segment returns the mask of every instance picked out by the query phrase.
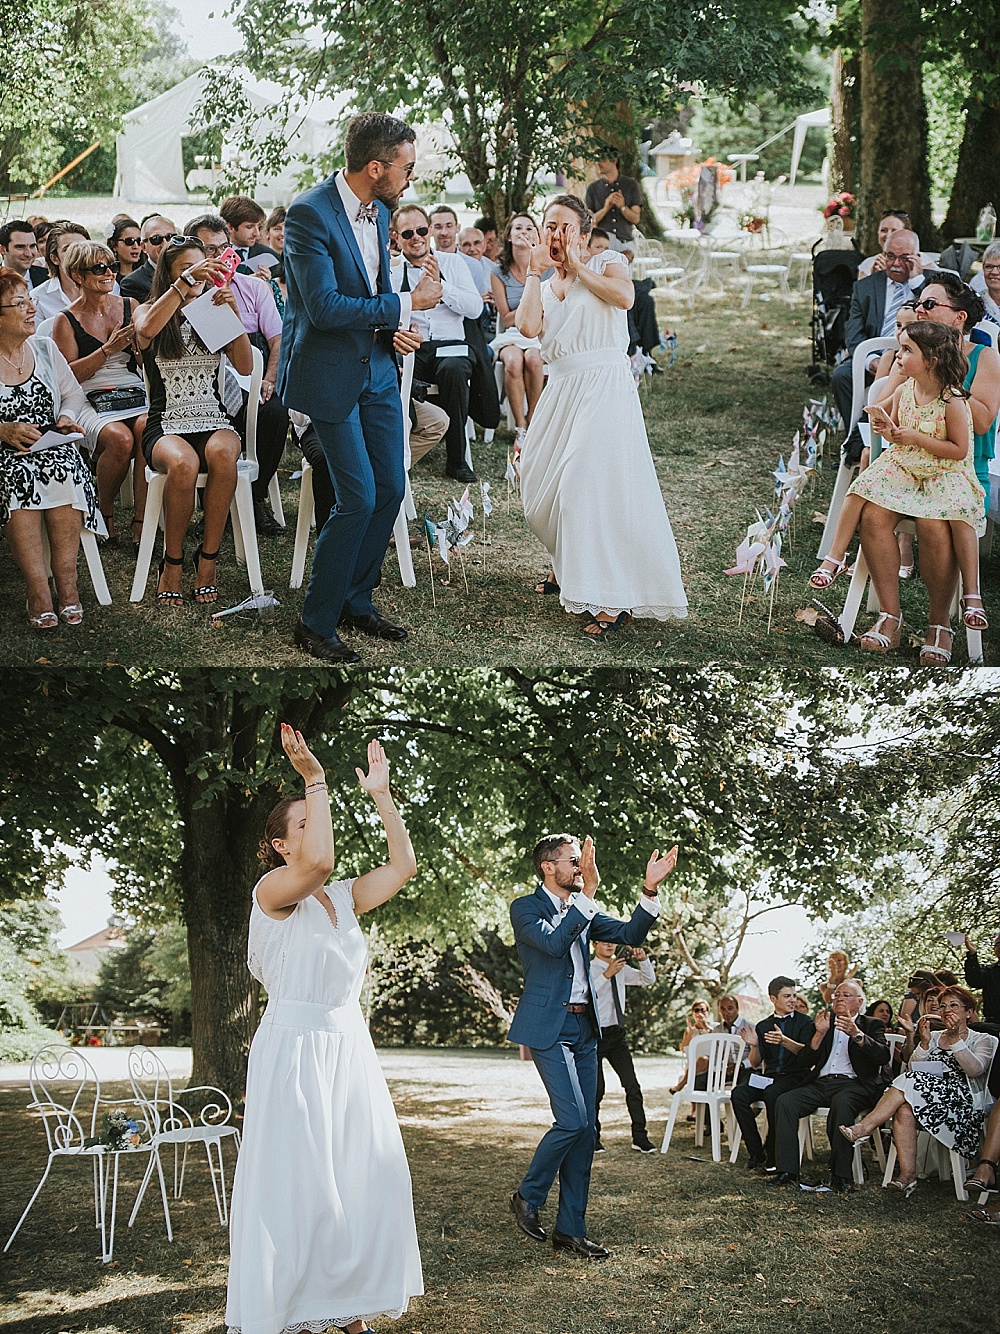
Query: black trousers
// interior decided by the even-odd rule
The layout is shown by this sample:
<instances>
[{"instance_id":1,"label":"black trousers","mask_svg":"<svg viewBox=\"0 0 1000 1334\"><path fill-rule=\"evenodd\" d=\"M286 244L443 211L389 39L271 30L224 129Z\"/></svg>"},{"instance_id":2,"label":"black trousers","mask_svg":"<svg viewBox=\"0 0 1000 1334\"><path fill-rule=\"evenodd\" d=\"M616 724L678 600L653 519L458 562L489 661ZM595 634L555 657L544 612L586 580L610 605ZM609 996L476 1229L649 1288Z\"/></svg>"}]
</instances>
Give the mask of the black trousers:
<instances>
[{"instance_id":1,"label":"black trousers","mask_svg":"<svg viewBox=\"0 0 1000 1334\"><path fill-rule=\"evenodd\" d=\"M415 378L438 387L437 403L449 416L449 425L445 437L448 466L459 466L464 462L466 447L466 422L469 414L470 382L473 364L468 356L439 358L434 354L438 343L425 342L415 353L414 373Z\"/></svg>"},{"instance_id":2,"label":"black trousers","mask_svg":"<svg viewBox=\"0 0 1000 1334\"><path fill-rule=\"evenodd\" d=\"M801 1077L788 1075L777 1075L766 1089L753 1088L749 1083L739 1083L732 1089L731 1102L750 1158L765 1157L768 1165L773 1165L775 1160L776 1116L775 1105L779 1096L798 1086ZM752 1103L763 1103L767 1114L768 1129L766 1142L762 1143L757 1125L756 1115L752 1108Z\"/></svg>"},{"instance_id":3,"label":"black trousers","mask_svg":"<svg viewBox=\"0 0 1000 1334\"><path fill-rule=\"evenodd\" d=\"M823 1106L831 1108L827 1120L827 1133L831 1148L831 1171L836 1176L850 1180L852 1173L853 1147L839 1132L839 1125L851 1126L860 1113L873 1107L878 1097L867 1084L857 1079L827 1076L782 1093L776 1102L776 1165L779 1172L798 1174L800 1165L798 1145L799 1119Z\"/></svg>"},{"instance_id":4,"label":"black trousers","mask_svg":"<svg viewBox=\"0 0 1000 1334\"><path fill-rule=\"evenodd\" d=\"M299 439L299 443L303 456L311 464L313 471L313 492L317 534L321 531L331 511L336 503L336 496L323 448L314 427L311 423Z\"/></svg>"},{"instance_id":5,"label":"black trousers","mask_svg":"<svg viewBox=\"0 0 1000 1334\"><path fill-rule=\"evenodd\" d=\"M631 1122L632 1141L645 1138L647 1134L646 1120L641 1089L635 1072L632 1058L627 1043L625 1026L620 1025L604 1028L598 1043L598 1064L595 1126L598 1140L600 1136L599 1112L605 1091L603 1063L605 1058L615 1071L621 1081Z\"/></svg>"},{"instance_id":6,"label":"black trousers","mask_svg":"<svg viewBox=\"0 0 1000 1334\"><path fill-rule=\"evenodd\" d=\"M259 405L257 419L257 455L259 470L257 480L251 485L254 502L266 499L270 483L280 464L286 442L289 424L288 412L276 393L268 401Z\"/></svg>"},{"instance_id":7,"label":"black trousers","mask_svg":"<svg viewBox=\"0 0 1000 1334\"><path fill-rule=\"evenodd\" d=\"M632 308L627 312L630 344L629 355L639 346L648 356L659 345L660 337L654 299L652 293L653 284L651 280L641 280L633 283L635 298Z\"/></svg>"}]
</instances>

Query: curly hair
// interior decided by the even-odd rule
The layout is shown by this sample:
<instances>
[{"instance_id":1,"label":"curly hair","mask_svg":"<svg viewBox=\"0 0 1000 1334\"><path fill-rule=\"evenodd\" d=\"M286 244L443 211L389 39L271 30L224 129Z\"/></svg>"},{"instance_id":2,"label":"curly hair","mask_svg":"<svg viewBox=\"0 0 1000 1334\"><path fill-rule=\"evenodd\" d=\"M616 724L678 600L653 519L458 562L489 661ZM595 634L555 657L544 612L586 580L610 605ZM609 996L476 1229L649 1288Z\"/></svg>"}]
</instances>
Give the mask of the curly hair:
<instances>
[{"instance_id":1,"label":"curly hair","mask_svg":"<svg viewBox=\"0 0 1000 1334\"><path fill-rule=\"evenodd\" d=\"M257 860L267 870L275 869L286 864L284 858L274 849L272 840L284 838L287 834L290 810L294 805L305 800L302 795L283 797L273 807L266 818L263 836L258 845Z\"/></svg>"},{"instance_id":2,"label":"curly hair","mask_svg":"<svg viewBox=\"0 0 1000 1334\"><path fill-rule=\"evenodd\" d=\"M939 381L943 395L968 399L970 393L962 386L969 367L960 331L952 326L917 320L908 324L900 331L900 343L905 337L918 348L927 367Z\"/></svg>"},{"instance_id":3,"label":"curly hair","mask_svg":"<svg viewBox=\"0 0 1000 1334\"><path fill-rule=\"evenodd\" d=\"M939 1003L947 997L956 1000L974 1016L978 1015L978 1002L976 998L969 990L959 985L942 988L938 997Z\"/></svg>"},{"instance_id":4,"label":"curly hair","mask_svg":"<svg viewBox=\"0 0 1000 1334\"><path fill-rule=\"evenodd\" d=\"M944 290L953 306L965 314L965 333L981 321L985 314L985 305L980 296L975 292L955 273L935 270L926 272L926 279L918 299L923 299L926 289L932 286L939 286Z\"/></svg>"}]
</instances>

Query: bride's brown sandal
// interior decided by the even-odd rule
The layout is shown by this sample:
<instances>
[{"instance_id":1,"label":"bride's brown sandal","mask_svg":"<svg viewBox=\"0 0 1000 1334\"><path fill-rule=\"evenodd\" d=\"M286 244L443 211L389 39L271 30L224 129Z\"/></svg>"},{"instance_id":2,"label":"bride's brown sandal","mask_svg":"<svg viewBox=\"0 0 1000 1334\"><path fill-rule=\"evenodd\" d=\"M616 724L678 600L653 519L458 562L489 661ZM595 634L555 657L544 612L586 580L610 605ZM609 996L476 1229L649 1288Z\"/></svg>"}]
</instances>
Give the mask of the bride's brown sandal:
<instances>
[{"instance_id":1,"label":"bride's brown sandal","mask_svg":"<svg viewBox=\"0 0 1000 1334\"><path fill-rule=\"evenodd\" d=\"M902 628L902 617L881 612L872 627L861 635L859 641L861 647L870 652L886 653L899 648ZM895 623L895 630L890 634L886 634L883 627L890 622Z\"/></svg>"}]
</instances>

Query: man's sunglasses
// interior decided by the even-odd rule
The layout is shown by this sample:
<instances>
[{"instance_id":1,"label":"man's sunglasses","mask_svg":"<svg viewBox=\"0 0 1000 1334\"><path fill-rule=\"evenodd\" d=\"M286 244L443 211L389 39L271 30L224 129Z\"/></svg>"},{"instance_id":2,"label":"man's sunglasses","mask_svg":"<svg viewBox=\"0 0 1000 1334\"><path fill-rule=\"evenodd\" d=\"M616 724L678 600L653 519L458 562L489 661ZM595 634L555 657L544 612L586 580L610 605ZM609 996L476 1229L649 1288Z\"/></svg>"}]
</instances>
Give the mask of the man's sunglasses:
<instances>
[{"instance_id":1,"label":"man's sunglasses","mask_svg":"<svg viewBox=\"0 0 1000 1334\"><path fill-rule=\"evenodd\" d=\"M882 220L891 216L903 221L909 221L909 215L906 211L893 209L887 209L882 212L881 217Z\"/></svg>"},{"instance_id":2,"label":"man's sunglasses","mask_svg":"<svg viewBox=\"0 0 1000 1334\"><path fill-rule=\"evenodd\" d=\"M938 307L955 310L960 309L947 303L942 302L934 298L928 298L921 301L917 301L913 303L914 310L918 311L922 310L931 311Z\"/></svg>"},{"instance_id":3,"label":"man's sunglasses","mask_svg":"<svg viewBox=\"0 0 1000 1334\"><path fill-rule=\"evenodd\" d=\"M429 227L423 226L415 228L402 230L398 234L401 240L409 240L415 235L425 237L429 234Z\"/></svg>"},{"instance_id":4,"label":"man's sunglasses","mask_svg":"<svg viewBox=\"0 0 1000 1334\"><path fill-rule=\"evenodd\" d=\"M201 248L201 241L195 237L176 234L169 235L152 235L144 239L147 243L154 246L159 246L166 242L173 245L178 245L193 244Z\"/></svg>"}]
</instances>

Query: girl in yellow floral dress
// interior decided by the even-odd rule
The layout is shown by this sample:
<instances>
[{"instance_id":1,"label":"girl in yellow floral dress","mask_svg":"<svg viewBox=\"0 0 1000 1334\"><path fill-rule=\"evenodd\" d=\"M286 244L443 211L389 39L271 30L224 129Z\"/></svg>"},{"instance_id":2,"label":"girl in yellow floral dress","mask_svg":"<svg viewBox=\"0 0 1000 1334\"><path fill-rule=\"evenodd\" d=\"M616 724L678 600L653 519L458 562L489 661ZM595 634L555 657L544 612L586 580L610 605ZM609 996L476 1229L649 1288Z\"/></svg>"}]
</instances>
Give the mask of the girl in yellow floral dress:
<instances>
[{"instance_id":1,"label":"girl in yellow floral dress","mask_svg":"<svg viewBox=\"0 0 1000 1334\"><path fill-rule=\"evenodd\" d=\"M966 597L980 605L978 539L985 530L984 490L973 469L971 415L963 382L968 366L959 336L952 327L928 322L911 323L900 334L898 360L906 379L888 401L867 408L874 427L890 446L854 482L847 493L828 556L810 578L811 586L825 590L847 566L846 553L866 502L907 517L943 519L949 521ZM862 647L882 652L899 645L902 619L882 613L872 630L862 637ZM935 634L934 654L947 661L951 652L940 648L940 633ZM931 626L935 632L951 632L948 626ZM891 634L883 632L894 623Z\"/></svg>"}]
</instances>

